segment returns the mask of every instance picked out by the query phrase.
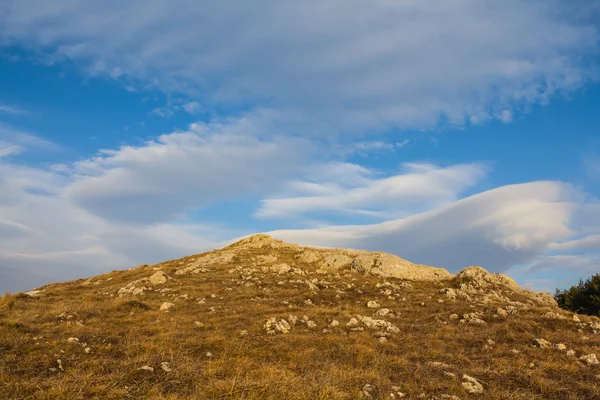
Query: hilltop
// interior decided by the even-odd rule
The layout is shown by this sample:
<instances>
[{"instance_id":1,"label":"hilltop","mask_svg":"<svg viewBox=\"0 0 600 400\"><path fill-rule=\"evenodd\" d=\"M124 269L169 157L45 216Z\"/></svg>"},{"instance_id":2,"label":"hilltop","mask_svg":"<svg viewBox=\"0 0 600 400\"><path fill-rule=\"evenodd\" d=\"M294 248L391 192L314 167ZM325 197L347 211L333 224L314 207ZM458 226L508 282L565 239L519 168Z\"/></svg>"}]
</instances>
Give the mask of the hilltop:
<instances>
[{"instance_id":1,"label":"hilltop","mask_svg":"<svg viewBox=\"0 0 600 400\"><path fill-rule=\"evenodd\" d=\"M389 254L355 250L310 248L278 241L266 235L254 235L219 250L64 283L50 284L29 292L0 298L0 399L490 399L600 399L600 366L595 354L600 351L600 319L559 310L551 294L526 291L507 276L489 273L481 267L468 267L454 275L442 268L419 265Z\"/></svg>"}]
</instances>

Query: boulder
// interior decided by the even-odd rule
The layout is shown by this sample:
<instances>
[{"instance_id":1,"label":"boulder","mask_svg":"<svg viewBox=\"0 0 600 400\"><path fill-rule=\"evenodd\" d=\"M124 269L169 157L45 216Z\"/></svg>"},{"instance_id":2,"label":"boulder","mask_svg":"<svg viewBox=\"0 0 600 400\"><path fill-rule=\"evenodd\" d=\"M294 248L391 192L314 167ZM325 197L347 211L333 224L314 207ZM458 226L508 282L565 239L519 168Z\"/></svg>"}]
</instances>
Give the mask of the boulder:
<instances>
[{"instance_id":1,"label":"boulder","mask_svg":"<svg viewBox=\"0 0 600 400\"><path fill-rule=\"evenodd\" d=\"M353 260L352 258L346 255L342 254L333 254L324 258L321 262L321 269L328 272L336 272L348 267L352 264Z\"/></svg>"},{"instance_id":2,"label":"boulder","mask_svg":"<svg viewBox=\"0 0 600 400\"><path fill-rule=\"evenodd\" d=\"M453 275L445 269L415 264L394 255L374 252L376 253L367 253L358 255L353 261L351 267L356 272L383 277L388 277L416 281L437 281L451 279Z\"/></svg>"}]
</instances>

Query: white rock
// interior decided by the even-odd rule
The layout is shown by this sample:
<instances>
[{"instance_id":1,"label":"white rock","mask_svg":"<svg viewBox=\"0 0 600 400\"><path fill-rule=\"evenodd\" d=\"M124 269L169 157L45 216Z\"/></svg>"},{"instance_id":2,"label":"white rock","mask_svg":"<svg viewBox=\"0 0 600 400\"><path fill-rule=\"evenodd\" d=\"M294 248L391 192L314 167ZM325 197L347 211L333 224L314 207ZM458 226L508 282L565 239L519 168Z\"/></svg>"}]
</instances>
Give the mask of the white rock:
<instances>
[{"instance_id":1,"label":"white rock","mask_svg":"<svg viewBox=\"0 0 600 400\"><path fill-rule=\"evenodd\" d=\"M596 365L600 364L600 362L597 358L595 354L588 354L590 355L581 356L579 359L589 365Z\"/></svg>"},{"instance_id":2,"label":"white rock","mask_svg":"<svg viewBox=\"0 0 600 400\"><path fill-rule=\"evenodd\" d=\"M172 370L168 362L162 362L161 365L161 369L166 372L171 372Z\"/></svg>"},{"instance_id":3,"label":"white rock","mask_svg":"<svg viewBox=\"0 0 600 400\"><path fill-rule=\"evenodd\" d=\"M278 333L287 334L290 332L291 328L290 324L284 319L277 319L276 317L272 317L267 320L265 324L265 329L268 334L274 334Z\"/></svg>"},{"instance_id":4,"label":"white rock","mask_svg":"<svg viewBox=\"0 0 600 400\"><path fill-rule=\"evenodd\" d=\"M168 278L163 271L158 271L151 275L148 279L148 280L151 284L156 285L162 284L166 283Z\"/></svg>"},{"instance_id":5,"label":"white rock","mask_svg":"<svg viewBox=\"0 0 600 400\"><path fill-rule=\"evenodd\" d=\"M154 368L153 368L149 366L143 366L137 369L140 370L152 372L154 371Z\"/></svg>"},{"instance_id":6,"label":"white rock","mask_svg":"<svg viewBox=\"0 0 600 400\"><path fill-rule=\"evenodd\" d=\"M75 337L71 337L67 339L67 342L70 343L79 343L79 339Z\"/></svg>"},{"instance_id":7,"label":"white rock","mask_svg":"<svg viewBox=\"0 0 600 400\"><path fill-rule=\"evenodd\" d=\"M174 309L175 305L175 304L168 302L164 302L160 307L159 311L162 311L167 312L172 309Z\"/></svg>"},{"instance_id":8,"label":"white rock","mask_svg":"<svg viewBox=\"0 0 600 400\"><path fill-rule=\"evenodd\" d=\"M476 379L472 377L465 374L464 374L462 378L463 380L462 385L463 387L468 393L475 394L483 393L484 389L480 382Z\"/></svg>"},{"instance_id":9,"label":"white rock","mask_svg":"<svg viewBox=\"0 0 600 400\"><path fill-rule=\"evenodd\" d=\"M347 324L345 325L349 327L354 327L359 325L359 323L357 319L355 318L351 318Z\"/></svg>"},{"instance_id":10,"label":"white rock","mask_svg":"<svg viewBox=\"0 0 600 400\"><path fill-rule=\"evenodd\" d=\"M382 306L376 301L368 301L367 303L367 307L370 308L379 308Z\"/></svg>"},{"instance_id":11,"label":"white rock","mask_svg":"<svg viewBox=\"0 0 600 400\"><path fill-rule=\"evenodd\" d=\"M338 323L340 322L334 319L330 324L331 327L334 327L339 326L340 323Z\"/></svg>"},{"instance_id":12,"label":"white rock","mask_svg":"<svg viewBox=\"0 0 600 400\"><path fill-rule=\"evenodd\" d=\"M534 347L544 348L548 348L552 346L552 343L544 339L536 338L537 339L533 339L533 343Z\"/></svg>"}]
</instances>

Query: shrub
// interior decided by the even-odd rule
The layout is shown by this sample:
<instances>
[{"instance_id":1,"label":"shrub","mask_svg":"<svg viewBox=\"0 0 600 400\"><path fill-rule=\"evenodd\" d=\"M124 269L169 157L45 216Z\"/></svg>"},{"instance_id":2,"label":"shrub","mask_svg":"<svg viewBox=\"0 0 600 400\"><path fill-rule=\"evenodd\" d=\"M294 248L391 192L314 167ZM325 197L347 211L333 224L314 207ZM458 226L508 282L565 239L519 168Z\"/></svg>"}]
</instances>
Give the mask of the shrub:
<instances>
[{"instance_id":1,"label":"shrub","mask_svg":"<svg viewBox=\"0 0 600 400\"><path fill-rule=\"evenodd\" d=\"M577 285L571 287L570 289L562 290L557 289L554 296L559 306L564 309L587 315L600 316L600 274L596 274L584 282L582 279Z\"/></svg>"}]
</instances>

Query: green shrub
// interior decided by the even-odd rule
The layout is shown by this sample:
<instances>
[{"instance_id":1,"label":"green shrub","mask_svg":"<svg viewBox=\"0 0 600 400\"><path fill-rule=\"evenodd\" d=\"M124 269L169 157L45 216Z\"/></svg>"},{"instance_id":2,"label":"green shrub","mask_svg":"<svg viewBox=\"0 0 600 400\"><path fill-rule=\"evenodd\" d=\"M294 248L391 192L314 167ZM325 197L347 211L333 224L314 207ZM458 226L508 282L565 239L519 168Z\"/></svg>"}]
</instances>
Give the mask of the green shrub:
<instances>
[{"instance_id":1,"label":"green shrub","mask_svg":"<svg viewBox=\"0 0 600 400\"><path fill-rule=\"evenodd\" d=\"M600 274L595 274L586 281L580 280L579 284L571 287L570 289L562 290L557 289L554 296L559 306L564 309L586 315L600 316Z\"/></svg>"}]
</instances>

